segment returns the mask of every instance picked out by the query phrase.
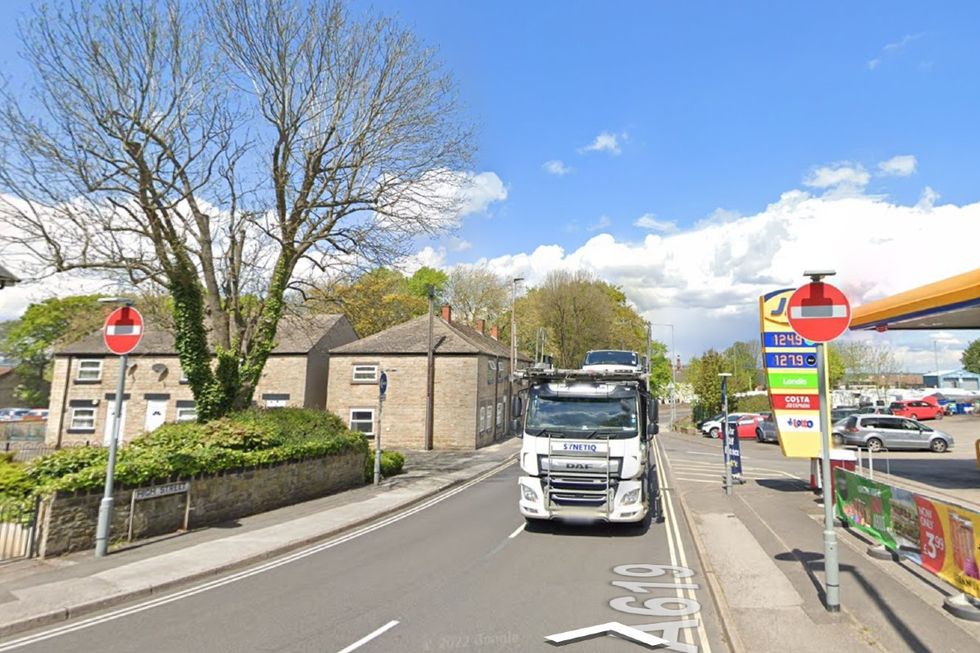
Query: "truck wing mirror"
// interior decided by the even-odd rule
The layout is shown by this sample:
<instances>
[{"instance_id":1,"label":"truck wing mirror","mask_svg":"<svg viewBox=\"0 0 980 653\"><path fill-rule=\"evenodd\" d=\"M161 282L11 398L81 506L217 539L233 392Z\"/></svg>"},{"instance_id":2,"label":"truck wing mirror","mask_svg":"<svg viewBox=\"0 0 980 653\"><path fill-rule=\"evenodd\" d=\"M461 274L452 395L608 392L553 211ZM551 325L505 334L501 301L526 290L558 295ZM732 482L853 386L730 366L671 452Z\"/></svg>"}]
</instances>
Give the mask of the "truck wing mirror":
<instances>
[{"instance_id":1,"label":"truck wing mirror","mask_svg":"<svg viewBox=\"0 0 980 653\"><path fill-rule=\"evenodd\" d=\"M522 400L520 396L514 396L512 400L512 409L511 414L513 419L519 418L522 414L523 408L523 404Z\"/></svg>"}]
</instances>

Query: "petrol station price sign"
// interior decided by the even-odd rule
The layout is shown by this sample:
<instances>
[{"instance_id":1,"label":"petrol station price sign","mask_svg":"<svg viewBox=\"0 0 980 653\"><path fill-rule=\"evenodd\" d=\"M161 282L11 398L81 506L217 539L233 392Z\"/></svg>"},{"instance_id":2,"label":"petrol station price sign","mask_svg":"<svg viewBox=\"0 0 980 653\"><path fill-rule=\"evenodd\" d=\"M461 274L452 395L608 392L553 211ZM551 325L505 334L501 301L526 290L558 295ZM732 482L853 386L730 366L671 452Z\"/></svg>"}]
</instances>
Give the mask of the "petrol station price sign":
<instances>
[{"instance_id":1,"label":"petrol station price sign","mask_svg":"<svg viewBox=\"0 0 980 653\"><path fill-rule=\"evenodd\" d=\"M760 296L760 322L763 357L769 390L770 403L772 407L781 449L787 457L811 458L820 455L819 389L817 379L817 355L815 343L795 332L789 318L791 301L796 289L782 289Z\"/></svg>"}]
</instances>

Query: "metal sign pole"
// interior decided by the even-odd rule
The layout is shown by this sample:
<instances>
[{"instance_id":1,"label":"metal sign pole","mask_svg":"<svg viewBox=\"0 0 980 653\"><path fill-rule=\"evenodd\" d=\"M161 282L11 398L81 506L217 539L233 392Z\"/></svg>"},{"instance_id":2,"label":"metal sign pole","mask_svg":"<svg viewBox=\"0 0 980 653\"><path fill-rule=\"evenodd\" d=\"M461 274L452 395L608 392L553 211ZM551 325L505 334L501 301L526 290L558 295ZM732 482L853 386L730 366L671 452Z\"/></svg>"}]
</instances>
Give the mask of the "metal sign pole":
<instances>
[{"instance_id":1,"label":"metal sign pole","mask_svg":"<svg viewBox=\"0 0 980 653\"><path fill-rule=\"evenodd\" d=\"M384 403L384 396L379 397L378 417L377 432L375 438L374 482L375 485L379 485L381 481L381 443L382 421L382 411Z\"/></svg>"},{"instance_id":2,"label":"metal sign pole","mask_svg":"<svg viewBox=\"0 0 980 653\"><path fill-rule=\"evenodd\" d=\"M107 466L104 495L100 503L96 533L96 557L103 557L107 554L113 506L113 493L114 471L124 396L125 380L125 375L128 365L128 353L120 356L120 369L115 398L114 413L114 420L109 447L109 456Z\"/></svg>"},{"instance_id":3,"label":"metal sign pole","mask_svg":"<svg viewBox=\"0 0 980 653\"><path fill-rule=\"evenodd\" d=\"M831 443L828 414L829 407L826 372L827 364L825 343L816 343L817 357L817 380L819 392L820 422L822 449L821 460L822 464L824 517L824 533L826 588L826 609L831 612L840 612L839 563L833 513L834 495L830 454Z\"/></svg>"}]
</instances>

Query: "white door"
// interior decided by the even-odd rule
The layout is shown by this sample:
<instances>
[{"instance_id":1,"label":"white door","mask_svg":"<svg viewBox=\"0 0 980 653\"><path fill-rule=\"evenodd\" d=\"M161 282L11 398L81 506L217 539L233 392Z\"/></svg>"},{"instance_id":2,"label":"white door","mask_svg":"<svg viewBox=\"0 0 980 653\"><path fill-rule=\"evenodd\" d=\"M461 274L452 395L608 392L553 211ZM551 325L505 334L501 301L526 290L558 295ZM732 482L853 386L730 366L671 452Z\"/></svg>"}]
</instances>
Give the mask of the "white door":
<instances>
[{"instance_id":1,"label":"white door","mask_svg":"<svg viewBox=\"0 0 980 653\"><path fill-rule=\"evenodd\" d=\"M104 446L109 446L112 435L115 412L115 400L106 400L106 415L104 437ZM118 445L124 441L124 434L125 430L127 401L123 399L120 424Z\"/></svg>"},{"instance_id":2,"label":"white door","mask_svg":"<svg viewBox=\"0 0 980 653\"><path fill-rule=\"evenodd\" d=\"M165 423L167 415L168 400L153 399L147 401L145 421L144 425L146 432L151 432L160 426Z\"/></svg>"}]
</instances>

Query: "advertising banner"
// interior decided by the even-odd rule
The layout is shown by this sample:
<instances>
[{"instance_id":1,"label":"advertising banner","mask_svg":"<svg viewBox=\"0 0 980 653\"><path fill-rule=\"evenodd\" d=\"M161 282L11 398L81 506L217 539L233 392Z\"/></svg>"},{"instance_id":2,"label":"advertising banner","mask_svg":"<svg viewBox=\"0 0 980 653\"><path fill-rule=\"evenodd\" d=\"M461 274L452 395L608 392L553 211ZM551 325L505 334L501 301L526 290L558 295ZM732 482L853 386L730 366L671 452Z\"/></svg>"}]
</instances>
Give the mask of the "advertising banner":
<instances>
[{"instance_id":1,"label":"advertising banner","mask_svg":"<svg viewBox=\"0 0 980 653\"><path fill-rule=\"evenodd\" d=\"M820 455L821 449L819 419L819 392L816 369L816 347L793 331L788 318L788 306L795 289L783 289L760 296L760 323L762 347L770 401L773 411L779 442L784 455L790 457L812 458Z\"/></svg>"},{"instance_id":2,"label":"advertising banner","mask_svg":"<svg viewBox=\"0 0 980 653\"><path fill-rule=\"evenodd\" d=\"M733 476L740 479L743 474L739 437L738 437L736 424L729 424L726 435L724 452L726 464L731 466Z\"/></svg>"},{"instance_id":3,"label":"advertising banner","mask_svg":"<svg viewBox=\"0 0 980 653\"><path fill-rule=\"evenodd\" d=\"M922 567L969 595L980 599L980 513L952 504L940 501L897 487L876 482L852 472L835 468L836 506L838 516L852 526L869 535L890 550Z\"/></svg>"}]
</instances>

